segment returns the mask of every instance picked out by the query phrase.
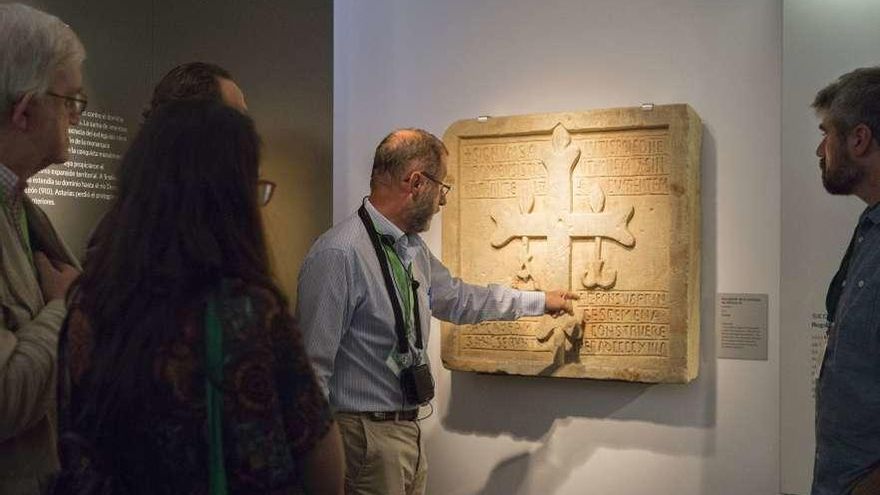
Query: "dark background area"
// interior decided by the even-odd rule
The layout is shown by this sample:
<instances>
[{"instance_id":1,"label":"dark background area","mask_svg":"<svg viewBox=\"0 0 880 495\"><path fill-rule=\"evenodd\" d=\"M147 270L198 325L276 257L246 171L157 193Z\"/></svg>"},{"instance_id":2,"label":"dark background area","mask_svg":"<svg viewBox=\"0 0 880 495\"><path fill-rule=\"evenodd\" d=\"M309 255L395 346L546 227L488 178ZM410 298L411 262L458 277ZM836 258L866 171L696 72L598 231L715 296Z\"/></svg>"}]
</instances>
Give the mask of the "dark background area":
<instances>
[{"instance_id":1,"label":"dark background area","mask_svg":"<svg viewBox=\"0 0 880 495\"><path fill-rule=\"evenodd\" d=\"M84 68L90 111L123 116L131 138L138 131L143 108L147 105L154 85L168 70L178 64L197 60L216 63L228 69L244 92L250 112L264 141L262 176L279 184L274 197L263 213L279 282L293 299L299 266L313 240L331 224L332 84L332 1L322 0L192 0L185 2L166 0L123 2L108 0L35 0L24 2L55 15L74 27L89 53ZM91 199L56 198L56 204L43 206L75 253L82 254L88 235L110 203Z\"/></svg>"}]
</instances>

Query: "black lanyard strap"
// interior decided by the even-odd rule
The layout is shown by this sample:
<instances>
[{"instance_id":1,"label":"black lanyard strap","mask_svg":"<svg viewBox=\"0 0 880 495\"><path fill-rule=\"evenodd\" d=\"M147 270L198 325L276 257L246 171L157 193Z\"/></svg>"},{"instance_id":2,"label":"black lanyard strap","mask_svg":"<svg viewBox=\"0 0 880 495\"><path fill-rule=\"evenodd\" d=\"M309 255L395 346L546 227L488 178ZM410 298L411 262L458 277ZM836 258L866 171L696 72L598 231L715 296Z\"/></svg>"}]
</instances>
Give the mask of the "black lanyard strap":
<instances>
[{"instance_id":1,"label":"black lanyard strap","mask_svg":"<svg viewBox=\"0 0 880 495\"><path fill-rule=\"evenodd\" d=\"M389 263L376 230L363 203L358 210L358 214L368 234L379 262L387 292L391 302L395 319L395 330L397 338L398 351L402 354L409 352L409 348L402 311L388 265ZM414 332L416 336L416 347L421 350L423 346L420 319L419 301L417 291L419 283L410 276L413 299Z\"/></svg>"},{"instance_id":2,"label":"black lanyard strap","mask_svg":"<svg viewBox=\"0 0 880 495\"><path fill-rule=\"evenodd\" d=\"M418 294L417 290L419 287L419 282L412 277L411 278L411 288L414 302L413 307L413 311L414 331L416 339L415 345L419 350L423 349L423 344L420 317L420 312Z\"/></svg>"}]
</instances>

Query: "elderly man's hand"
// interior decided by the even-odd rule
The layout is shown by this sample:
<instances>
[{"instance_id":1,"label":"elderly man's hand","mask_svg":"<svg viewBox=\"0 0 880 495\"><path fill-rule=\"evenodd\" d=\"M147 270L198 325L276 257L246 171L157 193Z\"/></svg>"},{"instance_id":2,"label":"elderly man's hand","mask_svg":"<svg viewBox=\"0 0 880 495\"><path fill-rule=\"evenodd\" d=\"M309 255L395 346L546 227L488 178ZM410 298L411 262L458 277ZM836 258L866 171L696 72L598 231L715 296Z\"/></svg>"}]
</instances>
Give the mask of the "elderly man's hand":
<instances>
[{"instance_id":1,"label":"elderly man's hand","mask_svg":"<svg viewBox=\"0 0 880 495\"><path fill-rule=\"evenodd\" d=\"M49 260L45 254L41 252L34 252L34 262L38 272L40 283L45 299L48 301L56 299L64 299L69 288L80 274L79 270L68 264Z\"/></svg>"},{"instance_id":2,"label":"elderly man's hand","mask_svg":"<svg viewBox=\"0 0 880 495\"><path fill-rule=\"evenodd\" d=\"M561 316L565 313L572 315L574 314L571 300L578 300L580 296L575 293L563 290L553 290L545 292L545 313L555 317Z\"/></svg>"}]
</instances>

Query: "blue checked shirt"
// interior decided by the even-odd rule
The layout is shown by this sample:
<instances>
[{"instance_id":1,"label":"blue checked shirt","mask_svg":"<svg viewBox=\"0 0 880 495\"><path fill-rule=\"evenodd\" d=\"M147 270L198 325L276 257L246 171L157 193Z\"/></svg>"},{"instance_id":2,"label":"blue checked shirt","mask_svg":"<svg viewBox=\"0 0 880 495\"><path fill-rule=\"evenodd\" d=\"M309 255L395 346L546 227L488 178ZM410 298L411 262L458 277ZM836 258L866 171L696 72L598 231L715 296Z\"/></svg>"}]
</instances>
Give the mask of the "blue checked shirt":
<instances>
[{"instance_id":1,"label":"blue checked shirt","mask_svg":"<svg viewBox=\"0 0 880 495\"><path fill-rule=\"evenodd\" d=\"M854 238L849 267L846 274L833 322L829 329L829 338L817 386L816 419L816 449L812 495L840 495L849 492L851 485L880 464L880 208L869 208L861 215Z\"/></svg>"},{"instance_id":2,"label":"blue checked shirt","mask_svg":"<svg viewBox=\"0 0 880 495\"><path fill-rule=\"evenodd\" d=\"M4 203L0 206L5 210L5 214L9 215L10 219L15 227L20 239L26 244L25 234L20 230L23 228L22 221L24 215L23 204L24 192L23 192L25 184L20 180L19 176L1 163L0 164L0 199Z\"/></svg>"},{"instance_id":3,"label":"blue checked shirt","mask_svg":"<svg viewBox=\"0 0 880 495\"><path fill-rule=\"evenodd\" d=\"M319 382L335 410L349 412L412 410L417 405L405 403L400 388L399 378L387 361L396 344L395 323L392 307L375 252L360 218L355 213L322 235L311 248L300 271L298 284L297 319L304 336L305 345ZM544 313L545 299L543 292L524 292L496 285L486 287L467 284L451 275L418 235L406 234L376 210L367 199L366 208L379 234L392 236L396 240L394 247L405 265L412 263L413 277L419 282L418 301L421 317L421 330L427 347L431 316L457 324L474 323L486 320L510 320L525 316L538 316ZM415 352L414 342L410 342L411 349Z\"/></svg>"},{"instance_id":4,"label":"blue checked shirt","mask_svg":"<svg viewBox=\"0 0 880 495\"><path fill-rule=\"evenodd\" d=\"M0 198L4 203L2 206L6 207L11 213L17 213L21 206L23 192L21 191L20 178L15 173L1 163L0 164Z\"/></svg>"},{"instance_id":5,"label":"blue checked shirt","mask_svg":"<svg viewBox=\"0 0 880 495\"><path fill-rule=\"evenodd\" d=\"M0 162L0 194L4 198L9 198L7 201L15 196L18 189L19 181L20 180L17 174L16 174Z\"/></svg>"}]
</instances>

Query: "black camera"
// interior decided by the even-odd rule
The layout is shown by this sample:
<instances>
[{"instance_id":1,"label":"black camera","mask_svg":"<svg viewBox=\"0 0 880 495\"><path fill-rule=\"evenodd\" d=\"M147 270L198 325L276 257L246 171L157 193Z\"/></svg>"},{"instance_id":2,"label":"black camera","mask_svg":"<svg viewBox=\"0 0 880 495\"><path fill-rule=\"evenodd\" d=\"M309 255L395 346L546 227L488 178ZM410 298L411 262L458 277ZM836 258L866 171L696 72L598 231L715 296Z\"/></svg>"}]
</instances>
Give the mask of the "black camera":
<instances>
[{"instance_id":1,"label":"black camera","mask_svg":"<svg viewBox=\"0 0 880 495\"><path fill-rule=\"evenodd\" d=\"M434 383L428 363L421 364L410 366L401 370L400 377L403 394L406 400L410 403L414 403L421 406L427 404L434 396Z\"/></svg>"}]
</instances>

